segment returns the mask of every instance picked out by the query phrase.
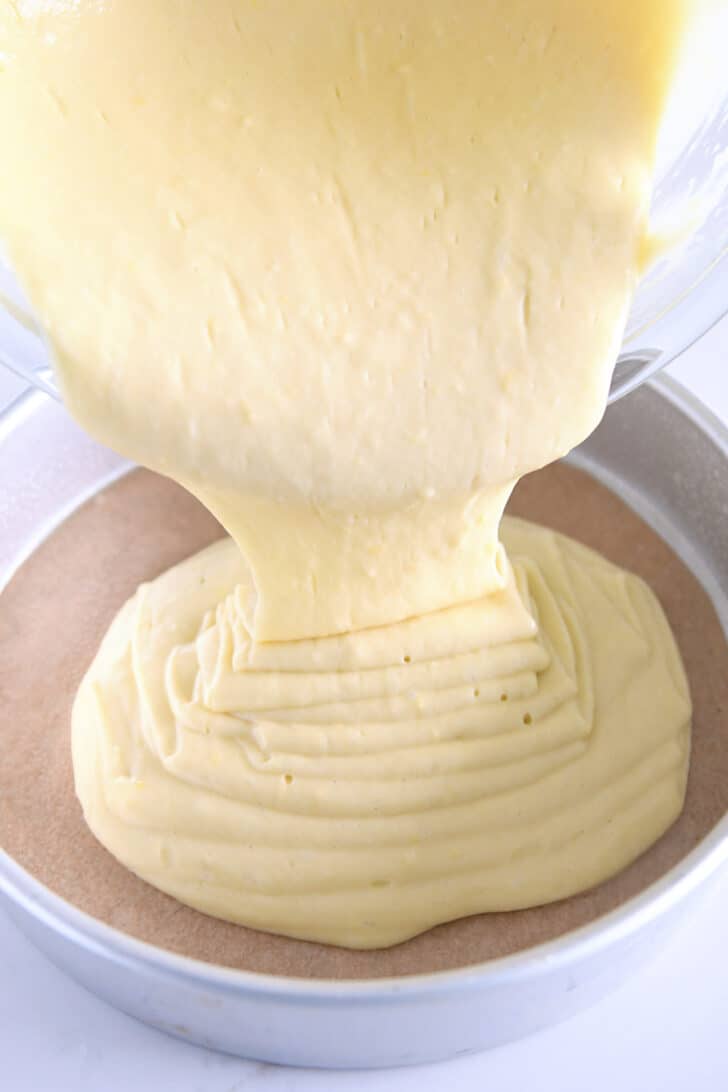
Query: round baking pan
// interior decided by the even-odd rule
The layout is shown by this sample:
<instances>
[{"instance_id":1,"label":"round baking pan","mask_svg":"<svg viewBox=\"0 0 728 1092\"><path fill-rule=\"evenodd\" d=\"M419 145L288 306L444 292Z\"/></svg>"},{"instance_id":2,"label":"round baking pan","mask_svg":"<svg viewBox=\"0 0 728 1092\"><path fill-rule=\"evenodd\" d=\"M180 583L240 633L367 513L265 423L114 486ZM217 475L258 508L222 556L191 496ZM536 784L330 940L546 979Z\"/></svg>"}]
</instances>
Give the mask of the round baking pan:
<instances>
[{"instance_id":1,"label":"round baking pan","mask_svg":"<svg viewBox=\"0 0 728 1092\"><path fill-rule=\"evenodd\" d=\"M313 980L243 972L194 960L137 940L93 918L57 896L0 850L0 893L4 907L23 932L57 965L103 999L148 1023L190 1041L248 1057L289 1064L335 1067L370 1067L420 1063L494 1046L563 1019L598 998L639 967L684 915L728 855L728 816L724 816L689 854L642 893L584 927L513 955L451 971L369 980ZM724 631L728 631L728 430L672 380L660 377L609 408L601 426L570 459L612 489L667 541L702 583L712 600ZM71 511L129 469L129 464L90 441L55 403L35 392L18 400L0 419L0 581L4 586L18 566Z\"/></svg>"}]
</instances>

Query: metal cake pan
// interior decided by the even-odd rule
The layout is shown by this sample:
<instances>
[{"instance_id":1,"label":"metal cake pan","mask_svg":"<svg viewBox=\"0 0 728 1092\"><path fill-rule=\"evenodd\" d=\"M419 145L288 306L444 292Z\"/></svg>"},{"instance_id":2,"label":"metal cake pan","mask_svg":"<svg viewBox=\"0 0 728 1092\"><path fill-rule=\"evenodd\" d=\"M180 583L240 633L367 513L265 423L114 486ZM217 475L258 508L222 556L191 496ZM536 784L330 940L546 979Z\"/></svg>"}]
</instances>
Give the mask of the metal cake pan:
<instances>
[{"instance_id":1,"label":"metal cake pan","mask_svg":"<svg viewBox=\"0 0 728 1092\"><path fill-rule=\"evenodd\" d=\"M61 969L106 1001L149 1024L187 1040L249 1058L305 1066L370 1067L421 1063L495 1046L564 1019L600 997L633 972L661 944L728 857L728 814L693 851L656 883L609 914L576 931L513 956L447 972L373 981L300 980L241 972L195 961L138 941L94 919L57 897L0 850L0 902L23 933ZM728 635L728 429L673 380L660 376L609 409L600 427L570 459L621 495L674 548L705 586ZM0 419L0 584L6 583L18 565L69 512L128 469L129 465L89 440L54 402L35 392L19 399Z\"/></svg>"}]
</instances>

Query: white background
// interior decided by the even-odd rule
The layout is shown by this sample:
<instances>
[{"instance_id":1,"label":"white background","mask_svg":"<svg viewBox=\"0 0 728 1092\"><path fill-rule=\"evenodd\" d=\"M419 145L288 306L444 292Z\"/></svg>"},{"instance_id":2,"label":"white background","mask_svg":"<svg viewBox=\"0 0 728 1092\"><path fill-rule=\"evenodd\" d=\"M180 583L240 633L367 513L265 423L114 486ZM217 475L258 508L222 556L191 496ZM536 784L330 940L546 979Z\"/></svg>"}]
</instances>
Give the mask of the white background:
<instances>
[{"instance_id":1,"label":"white background","mask_svg":"<svg viewBox=\"0 0 728 1092\"><path fill-rule=\"evenodd\" d=\"M671 1092L728 1089L728 872L727 868L658 958L615 994L569 1022L485 1054L418 1069L351 1073L296 1070L243 1061L189 1046L145 1027L109 1007L67 979L34 950L0 912L0 1088L5 1092L126 1092L130 1089L183 1092L238 1092L249 1089L271 1092L384 1092L391 1089L422 1092L439 1089L559 1092ZM670 370L728 423L728 322L722 323ZM14 392L14 381L0 373L0 404Z\"/></svg>"}]
</instances>

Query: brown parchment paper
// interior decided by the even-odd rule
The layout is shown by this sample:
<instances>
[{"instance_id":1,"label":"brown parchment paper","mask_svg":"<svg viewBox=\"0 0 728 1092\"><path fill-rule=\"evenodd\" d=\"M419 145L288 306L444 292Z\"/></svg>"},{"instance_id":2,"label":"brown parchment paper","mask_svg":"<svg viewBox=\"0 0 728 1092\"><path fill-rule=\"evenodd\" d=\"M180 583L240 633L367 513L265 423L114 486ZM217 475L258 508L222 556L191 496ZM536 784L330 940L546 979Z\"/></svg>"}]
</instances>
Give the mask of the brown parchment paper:
<instances>
[{"instance_id":1,"label":"brown parchment paper","mask_svg":"<svg viewBox=\"0 0 728 1092\"><path fill-rule=\"evenodd\" d=\"M714 610L700 586L667 546L610 492L580 472L559 464L525 479L517 489L509 510L569 533L647 579L660 597L675 631L691 682L695 709L691 767L684 813L660 841L624 872L590 892L547 906L524 911L476 916L438 927L393 949L357 952L282 938L215 920L184 906L135 877L106 852L86 828L73 790L69 733L70 710L75 690L113 614L138 585L221 535L220 527L193 499L169 481L139 470L98 495L67 520L26 562L0 597L0 843L18 862L53 891L104 922L163 948L221 965L266 973L325 978L371 978L448 969L515 952L587 923L643 889L683 857L728 810L728 648Z\"/></svg>"}]
</instances>

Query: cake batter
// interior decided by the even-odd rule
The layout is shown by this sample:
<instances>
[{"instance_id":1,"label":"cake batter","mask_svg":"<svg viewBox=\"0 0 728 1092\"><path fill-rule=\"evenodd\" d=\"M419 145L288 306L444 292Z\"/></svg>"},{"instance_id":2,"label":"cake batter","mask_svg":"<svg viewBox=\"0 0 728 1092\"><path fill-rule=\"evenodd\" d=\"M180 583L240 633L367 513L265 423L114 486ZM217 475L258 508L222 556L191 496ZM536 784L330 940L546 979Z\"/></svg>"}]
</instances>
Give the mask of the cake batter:
<instances>
[{"instance_id":1,"label":"cake batter","mask_svg":"<svg viewBox=\"0 0 728 1092\"><path fill-rule=\"evenodd\" d=\"M116 856L145 879L206 912L284 934L363 948L395 943L438 922L477 912L534 905L582 890L627 865L680 814L687 770L690 703L680 659L659 605L643 584L573 542L523 523L498 523L517 477L565 454L594 428L601 416L629 302L649 243L646 220L656 136L682 25L683 4L619 2L593 10L574 0L443 3L439 0L165 3L18 3L0 8L0 120L7 147L0 230L53 347L64 400L91 434L190 488L233 536L142 587L114 622L80 690L72 718L76 787L91 829Z\"/></svg>"}]
</instances>

